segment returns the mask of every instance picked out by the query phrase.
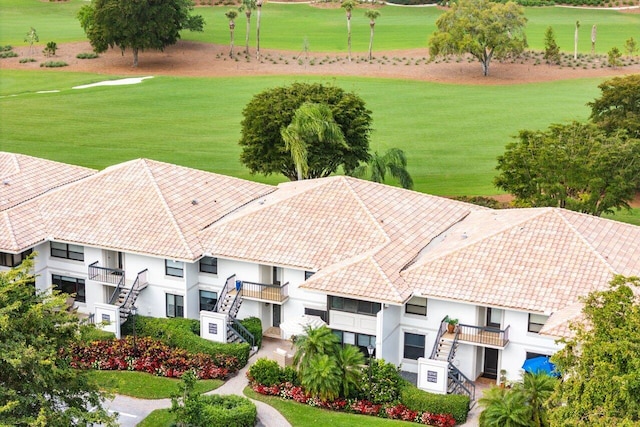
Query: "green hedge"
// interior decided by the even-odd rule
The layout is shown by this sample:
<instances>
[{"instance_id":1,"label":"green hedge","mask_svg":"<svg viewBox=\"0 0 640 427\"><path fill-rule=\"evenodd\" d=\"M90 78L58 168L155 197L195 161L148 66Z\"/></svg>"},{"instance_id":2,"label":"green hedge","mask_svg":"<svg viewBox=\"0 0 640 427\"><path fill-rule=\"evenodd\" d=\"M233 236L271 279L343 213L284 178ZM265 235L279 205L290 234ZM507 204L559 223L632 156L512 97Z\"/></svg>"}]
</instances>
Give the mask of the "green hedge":
<instances>
[{"instance_id":1,"label":"green hedge","mask_svg":"<svg viewBox=\"0 0 640 427\"><path fill-rule=\"evenodd\" d=\"M203 418L202 416L203 425L212 426L239 427L251 427L255 426L257 419L257 410L255 404L248 399L240 396L230 395L207 395L202 397L205 404Z\"/></svg>"},{"instance_id":2,"label":"green hedge","mask_svg":"<svg viewBox=\"0 0 640 427\"><path fill-rule=\"evenodd\" d=\"M148 336L159 340L172 347L180 348L192 353L205 353L214 356L232 356L238 359L238 366L230 366L231 369L236 370L246 365L249 355L250 347L247 343L239 344L226 344L209 341L200 337L200 323L198 320L181 318L156 318L140 316L138 315L135 322L137 335L142 336ZM122 326L122 333L126 335L131 335L133 324L131 316Z\"/></svg>"},{"instance_id":3,"label":"green hedge","mask_svg":"<svg viewBox=\"0 0 640 427\"><path fill-rule=\"evenodd\" d=\"M262 327L261 320L256 317L250 317L239 321L255 338L255 345L259 348L261 348L262 338Z\"/></svg>"},{"instance_id":4,"label":"green hedge","mask_svg":"<svg viewBox=\"0 0 640 427\"><path fill-rule=\"evenodd\" d=\"M430 393L419 389L411 384L405 383L401 390L400 402L410 409L416 411L426 411L434 413L447 413L452 414L458 425L466 422L469 409L470 399L466 396L451 394L443 395Z\"/></svg>"},{"instance_id":5,"label":"green hedge","mask_svg":"<svg viewBox=\"0 0 640 427\"><path fill-rule=\"evenodd\" d=\"M114 339L115 337L114 333L102 330L92 325L91 326L83 327L81 330L81 334L80 339L84 342L88 342L106 340Z\"/></svg>"}]
</instances>

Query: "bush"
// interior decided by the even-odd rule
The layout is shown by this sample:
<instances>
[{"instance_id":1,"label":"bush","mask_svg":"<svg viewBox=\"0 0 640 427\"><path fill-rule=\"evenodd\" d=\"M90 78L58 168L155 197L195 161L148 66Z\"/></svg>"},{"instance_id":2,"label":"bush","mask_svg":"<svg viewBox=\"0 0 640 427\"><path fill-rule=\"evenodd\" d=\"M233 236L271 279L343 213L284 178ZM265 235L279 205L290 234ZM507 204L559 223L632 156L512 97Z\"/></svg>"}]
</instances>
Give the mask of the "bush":
<instances>
[{"instance_id":1,"label":"bush","mask_svg":"<svg viewBox=\"0 0 640 427\"><path fill-rule=\"evenodd\" d=\"M215 359L221 361L231 356L238 362L226 367L235 371L246 365L249 355L250 348L248 344L226 344L209 341L200 337L200 324L199 320L180 318L157 318L138 316L136 318L136 333L140 336L148 336L159 340L170 346L183 349L190 353L204 353L210 355ZM122 327L122 334L132 334L132 322L128 320Z\"/></svg>"},{"instance_id":2,"label":"bush","mask_svg":"<svg viewBox=\"0 0 640 427\"><path fill-rule=\"evenodd\" d=\"M46 61L48 62L41 63L40 66L41 67L55 68L68 66L68 64L66 62L62 61Z\"/></svg>"},{"instance_id":3,"label":"bush","mask_svg":"<svg viewBox=\"0 0 640 427\"><path fill-rule=\"evenodd\" d=\"M89 52L91 53L80 53L76 55L76 58L79 59L94 59L99 57L99 55L98 54L94 52Z\"/></svg>"},{"instance_id":4,"label":"bush","mask_svg":"<svg viewBox=\"0 0 640 427\"><path fill-rule=\"evenodd\" d=\"M3 52L10 51L14 48L10 45L6 45L4 46L0 46L0 52Z\"/></svg>"},{"instance_id":5,"label":"bush","mask_svg":"<svg viewBox=\"0 0 640 427\"><path fill-rule=\"evenodd\" d=\"M37 61L33 58L23 58L19 60L19 63L26 63L35 62Z\"/></svg>"},{"instance_id":6,"label":"bush","mask_svg":"<svg viewBox=\"0 0 640 427\"><path fill-rule=\"evenodd\" d=\"M96 327L87 327L82 330L80 339L82 342L89 343L95 341L110 340L115 338L114 333L102 330Z\"/></svg>"},{"instance_id":7,"label":"bush","mask_svg":"<svg viewBox=\"0 0 640 427\"><path fill-rule=\"evenodd\" d=\"M272 360L264 358L260 358L251 366L247 372L247 376L250 382L253 383L261 384L268 387L282 383L283 372L277 363Z\"/></svg>"},{"instance_id":8,"label":"bush","mask_svg":"<svg viewBox=\"0 0 640 427\"><path fill-rule=\"evenodd\" d=\"M295 386L300 386L300 380L298 376L298 374L295 368L291 366L286 366L282 371L282 381L286 383L290 383L294 385Z\"/></svg>"},{"instance_id":9,"label":"bush","mask_svg":"<svg viewBox=\"0 0 640 427\"><path fill-rule=\"evenodd\" d=\"M51 56L55 56L58 47L56 42L51 41L47 43L45 49L43 50L43 54L48 57Z\"/></svg>"},{"instance_id":10,"label":"bush","mask_svg":"<svg viewBox=\"0 0 640 427\"><path fill-rule=\"evenodd\" d=\"M399 400L402 381L398 368L394 365L386 362L382 359L372 359L370 368L363 368L361 382L361 392L360 397L368 399L375 404L381 404L395 402Z\"/></svg>"},{"instance_id":11,"label":"bush","mask_svg":"<svg viewBox=\"0 0 640 427\"><path fill-rule=\"evenodd\" d=\"M455 394L442 395L429 393L419 389L406 381L404 385L401 389L400 399L402 404L408 408L415 411L423 411L431 413L444 414L451 414L455 419L457 424L461 424L466 421L470 402L469 397Z\"/></svg>"},{"instance_id":12,"label":"bush","mask_svg":"<svg viewBox=\"0 0 640 427\"><path fill-rule=\"evenodd\" d=\"M203 425L212 426L239 427L252 427L256 424L257 418L257 410L255 404L248 399L240 396L230 395L207 395L202 397L204 405Z\"/></svg>"},{"instance_id":13,"label":"bush","mask_svg":"<svg viewBox=\"0 0 640 427\"><path fill-rule=\"evenodd\" d=\"M240 323L253 335L255 339L255 345L259 348L261 347L262 339L262 327L261 320L256 317L250 317L246 319L240 320Z\"/></svg>"},{"instance_id":14,"label":"bush","mask_svg":"<svg viewBox=\"0 0 640 427\"><path fill-rule=\"evenodd\" d=\"M0 52L0 58L6 58L17 57L18 55L18 54L10 50L8 51L4 51Z\"/></svg>"}]
</instances>

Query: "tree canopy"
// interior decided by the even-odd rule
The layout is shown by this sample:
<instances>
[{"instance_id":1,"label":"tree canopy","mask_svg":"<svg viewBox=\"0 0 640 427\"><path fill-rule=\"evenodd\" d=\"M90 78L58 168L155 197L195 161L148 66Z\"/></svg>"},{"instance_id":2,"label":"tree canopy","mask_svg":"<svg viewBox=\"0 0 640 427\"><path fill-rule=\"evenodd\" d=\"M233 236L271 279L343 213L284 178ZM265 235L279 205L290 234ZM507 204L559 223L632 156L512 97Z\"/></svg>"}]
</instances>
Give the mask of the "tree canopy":
<instances>
[{"instance_id":1,"label":"tree canopy","mask_svg":"<svg viewBox=\"0 0 640 427\"><path fill-rule=\"evenodd\" d=\"M616 77L605 81L599 85L601 92L601 97L587 104L591 109L591 114L590 119L605 130L609 134L618 132L620 130L626 131L629 137L640 138L640 74L633 74L623 77Z\"/></svg>"},{"instance_id":2,"label":"tree canopy","mask_svg":"<svg viewBox=\"0 0 640 427\"><path fill-rule=\"evenodd\" d=\"M565 347L554 355L552 360L564 377L552 396L549 412L552 425L591 426L637 426L640 422L640 298L637 294L640 278L617 276L612 280L610 290L592 292L583 300L583 321L571 323L570 329L576 333L573 338L564 340Z\"/></svg>"},{"instance_id":3,"label":"tree canopy","mask_svg":"<svg viewBox=\"0 0 640 427\"><path fill-rule=\"evenodd\" d=\"M522 206L555 206L599 216L603 213L613 212L613 209L629 208L629 203L634 197L636 189L640 183L640 140L625 138L614 135L607 135L593 124L575 122L568 124L552 124L547 131L520 131L516 142L507 145L505 153L498 157L497 169L501 172L494 180L496 186L514 195L517 203Z\"/></svg>"},{"instance_id":4,"label":"tree canopy","mask_svg":"<svg viewBox=\"0 0 640 427\"><path fill-rule=\"evenodd\" d=\"M372 181L384 184L387 172L394 178L398 180L400 184L403 188L409 189L413 189L413 182L412 178L407 170L407 161L406 156L403 150L396 148L390 148L382 155L377 152L374 152L367 163L361 165L353 171L353 176L360 178L368 178Z\"/></svg>"},{"instance_id":5,"label":"tree canopy","mask_svg":"<svg viewBox=\"0 0 640 427\"><path fill-rule=\"evenodd\" d=\"M307 146L308 178L326 177L341 167L348 173L353 170L362 162L369 160L369 137L371 130L371 112L367 109L363 100L354 93L345 91L338 87L318 84L295 83L289 86L272 88L255 95L243 110L242 133L239 144L242 148L240 160L252 173L270 174L280 173L292 180L297 180L297 168L290 151L286 147L280 131L290 125L297 110L306 102L328 105L333 117L342 132L346 144L315 144Z\"/></svg>"},{"instance_id":6,"label":"tree canopy","mask_svg":"<svg viewBox=\"0 0 640 427\"><path fill-rule=\"evenodd\" d=\"M450 10L441 15L436 21L437 30L429 40L430 57L469 53L481 62L484 76L488 76L490 62L492 58L500 59L521 53L527 45L524 29L527 21L522 7L511 1L504 4L487 0L462 0L454 3Z\"/></svg>"},{"instance_id":7,"label":"tree canopy","mask_svg":"<svg viewBox=\"0 0 640 427\"><path fill-rule=\"evenodd\" d=\"M96 52L104 52L110 47L119 47L123 52L128 48L132 49L134 57L133 63L134 67L138 65L138 51L148 49L163 50L166 46L174 44L178 41L182 30L203 31L204 19L199 15L189 15L194 6L192 0L165 0L143 1L119 0L92 0L91 4L82 6L78 13L78 18L92 46Z\"/></svg>"},{"instance_id":8,"label":"tree canopy","mask_svg":"<svg viewBox=\"0 0 640 427\"><path fill-rule=\"evenodd\" d=\"M114 420L101 406L103 395L82 371L72 369L68 361L59 357L59 351L78 339L80 328L79 320L76 314L66 311L66 295L57 293L49 294L36 291L34 277L31 273L32 262L29 258L20 266L6 272L0 272L0 425L25 426L72 426L99 423L108 426L117 425Z\"/></svg>"}]
</instances>

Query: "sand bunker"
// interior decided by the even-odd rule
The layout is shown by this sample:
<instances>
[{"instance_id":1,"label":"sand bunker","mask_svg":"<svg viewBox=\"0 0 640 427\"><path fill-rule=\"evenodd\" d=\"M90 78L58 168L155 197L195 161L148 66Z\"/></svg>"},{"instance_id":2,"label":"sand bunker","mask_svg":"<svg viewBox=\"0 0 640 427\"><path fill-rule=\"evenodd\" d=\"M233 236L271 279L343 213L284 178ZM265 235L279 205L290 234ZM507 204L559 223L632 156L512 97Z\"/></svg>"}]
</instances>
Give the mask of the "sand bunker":
<instances>
[{"instance_id":1,"label":"sand bunker","mask_svg":"<svg viewBox=\"0 0 640 427\"><path fill-rule=\"evenodd\" d=\"M112 86L127 85L138 84L142 82L143 80L153 78L153 76L145 76L147 77L128 78L115 80L111 80L105 81L84 85L76 86L71 89L82 89L101 86Z\"/></svg>"}]
</instances>

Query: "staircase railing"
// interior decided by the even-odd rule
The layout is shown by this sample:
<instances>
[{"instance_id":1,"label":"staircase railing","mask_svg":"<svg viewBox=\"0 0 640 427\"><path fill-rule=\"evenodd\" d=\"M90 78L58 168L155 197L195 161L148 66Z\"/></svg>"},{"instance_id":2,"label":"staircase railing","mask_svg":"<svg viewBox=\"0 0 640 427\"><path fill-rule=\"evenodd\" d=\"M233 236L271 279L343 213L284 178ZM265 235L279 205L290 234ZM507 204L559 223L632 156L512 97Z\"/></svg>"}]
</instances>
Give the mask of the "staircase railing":
<instances>
[{"instance_id":1,"label":"staircase railing","mask_svg":"<svg viewBox=\"0 0 640 427\"><path fill-rule=\"evenodd\" d=\"M121 291L124 286L125 278L124 274L123 276L120 276L120 279L114 291L111 295L109 300L109 304L113 305L117 300Z\"/></svg>"},{"instance_id":2,"label":"staircase railing","mask_svg":"<svg viewBox=\"0 0 640 427\"><path fill-rule=\"evenodd\" d=\"M218 312L228 293L231 288L235 289L235 279L236 275L235 274L231 276L229 276L226 280L226 281L225 285L221 291L213 311Z\"/></svg>"},{"instance_id":3,"label":"staircase railing","mask_svg":"<svg viewBox=\"0 0 640 427\"><path fill-rule=\"evenodd\" d=\"M234 320L242 300L241 299L241 292L242 283L240 283L240 289L237 289L237 291L230 306L228 313L231 319L232 317Z\"/></svg>"},{"instance_id":4,"label":"staircase railing","mask_svg":"<svg viewBox=\"0 0 640 427\"><path fill-rule=\"evenodd\" d=\"M126 308L131 297L134 291L140 291L143 287L143 283L146 287L147 282L146 281L146 274L149 269L145 269L139 272L135 280L124 301L121 306ZM135 304L135 300L132 304L131 305Z\"/></svg>"},{"instance_id":5,"label":"staircase railing","mask_svg":"<svg viewBox=\"0 0 640 427\"><path fill-rule=\"evenodd\" d=\"M459 370L450 362L449 363L448 376L450 381L453 383L453 387L449 387L449 393L454 394L460 394L459 391L468 396L469 396L471 402L475 401L475 384Z\"/></svg>"},{"instance_id":6,"label":"staircase railing","mask_svg":"<svg viewBox=\"0 0 640 427\"><path fill-rule=\"evenodd\" d=\"M439 330L437 334L431 354L430 359L435 359L437 354L438 347L443 336L447 329L447 321L446 323L443 317Z\"/></svg>"},{"instance_id":7,"label":"staircase railing","mask_svg":"<svg viewBox=\"0 0 640 427\"><path fill-rule=\"evenodd\" d=\"M88 278L91 280L95 280L106 283L110 283L116 285L120 283L123 279L125 275L125 271L121 269L110 268L98 266L99 261L96 261L88 266Z\"/></svg>"},{"instance_id":8,"label":"staircase railing","mask_svg":"<svg viewBox=\"0 0 640 427\"><path fill-rule=\"evenodd\" d=\"M239 336L253 348L255 345L255 339L254 335L249 332L237 319L233 318L229 323L230 328L234 330Z\"/></svg>"},{"instance_id":9,"label":"staircase railing","mask_svg":"<svg viewBox=\"0 0 640 427\"><path fill-rule=\"evenodd\" d=\"M449 354L447 357L447 360L450 364L455 356L458 344L458 339L460 332L461 331L457 328L455 332L454 338L450 349Z\"/></svg>"}]
</instances>

